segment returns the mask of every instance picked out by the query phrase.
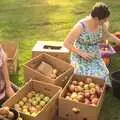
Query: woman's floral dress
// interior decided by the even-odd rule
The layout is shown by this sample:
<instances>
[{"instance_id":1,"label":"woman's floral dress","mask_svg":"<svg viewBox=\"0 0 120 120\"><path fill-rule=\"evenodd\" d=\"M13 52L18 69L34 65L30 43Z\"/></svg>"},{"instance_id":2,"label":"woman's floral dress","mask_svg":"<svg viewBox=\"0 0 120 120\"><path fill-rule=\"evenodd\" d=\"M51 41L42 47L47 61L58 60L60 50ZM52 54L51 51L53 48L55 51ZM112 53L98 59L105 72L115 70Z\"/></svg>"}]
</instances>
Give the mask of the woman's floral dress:
<instances>
[{"instance_id":1,"label":"woman's floral dress","mask_svg":"<svg viewBox=\"0 0 120 120\"><path fill-rule=\"evenodd\" d=\"M100 51L99 44L102 40L103 30L102 26L100 27L99 28L96 32L90 32L87 28L87 27L84 22L80 22L80 26L84 29L82 33L80 34L79 39L76 40L74 45L75 47L81 49L79 50L85 52L89 53L94 54L95 57L91 60L88 61L84 59L75 53L71 53L71 63L74 67L74 73L78 75L83 75L97 77L102 79L106 81L106 85L107 84L111 85L109 77L109 72L102 58L101 57Z\"/></svg>"}]
</instances>

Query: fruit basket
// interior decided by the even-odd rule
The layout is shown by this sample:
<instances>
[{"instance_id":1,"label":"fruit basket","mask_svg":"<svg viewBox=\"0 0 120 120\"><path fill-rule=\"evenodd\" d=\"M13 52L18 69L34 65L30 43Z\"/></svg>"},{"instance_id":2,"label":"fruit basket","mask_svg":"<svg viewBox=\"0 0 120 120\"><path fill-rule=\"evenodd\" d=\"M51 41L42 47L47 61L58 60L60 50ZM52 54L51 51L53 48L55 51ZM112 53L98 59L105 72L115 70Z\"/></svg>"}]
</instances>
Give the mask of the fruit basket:
<instances>
[{"instance_id":1,"label":"fruit basket","mask_svg":"<svg viewBox=\"0 0 120 120\"><path fill-rule=\"evenodd\" d=\"M17 93L6 101L3 105L4 107L7 106L10 108L13 108L17 110L20 114L23 119L24 120L52 120L55 115L56 115L57 109L58 104L57 103L58 97L60 93L61 89L60 87L50 84L42 82L35 80L31 80L23 86Z\"/></svg>"},{"instance_id":2,"label":"fruit basket","mask_svg":"<svg viewBox=\"0 0 120 120\"><path fill-rule=\"evenodd\" d=\"M62 91L59 98L59 117L63 119L72 120L97 120L99 116L100 111L104 100L105 90L105 84L104 80L103 80L96 78L88 76L81 76L73 75L67 84Z\"/></svg>"},{"instance_id":3,"label":"fruit basket","mask_svg":"<svg viewBox=\"0 0 120 120\"><path fill-rule=\"evenodd\" d=\"M106 65L109 65L110 61L110 56L111 56L116 53L114 49L111 45L107 45L103 43L99 45L100 47L100 49L101 55Z\"/></svg>"}]
</instances>

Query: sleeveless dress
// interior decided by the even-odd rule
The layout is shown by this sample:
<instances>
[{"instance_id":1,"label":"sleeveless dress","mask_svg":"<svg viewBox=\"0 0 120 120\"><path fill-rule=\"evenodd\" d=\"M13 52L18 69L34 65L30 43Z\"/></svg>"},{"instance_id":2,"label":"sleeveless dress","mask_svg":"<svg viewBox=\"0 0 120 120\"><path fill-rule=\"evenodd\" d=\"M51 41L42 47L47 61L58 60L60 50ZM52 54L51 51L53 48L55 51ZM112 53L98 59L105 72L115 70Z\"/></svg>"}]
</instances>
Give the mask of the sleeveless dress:
<instances>
[{"instance_id":1,"label":"sleeveless dress","mask_svg":"<svg viewBox=\"0 0 120 120\"><path fill-rule=\"evenodd\" d=\"M0 100L2 100L5 96L5 83L4 76L2 70L2 66L3 68L4 63L7 59L7 58L2 48L0 46Z\"/></svg>"},{"instance_id":2,"label":"sleeveless dress","mask_svg":"<svg viewBox=\"0 0 120 120\"><path fill-rule=\"evenodd\" d=\"M105 80L106 84L110 85L111 87L111 83L109 77L109 72L101 56L100 52L99 43L102 42L103 30L102 26L100 26L98 30L95 32L90 32L87 28L87 27L83 21L80 21L80 25L83 29L83 32L80 34L79 39L76 40L74 44L75 47L81 49L79 50L85 52L90 53L95 55L95 56L92 60L88 61L84 59L75 53L72 52L71 55L71 63L74 67L74 74L81 75L96 77L100 78L101 79Z\"/></svg>"}]
</instances>

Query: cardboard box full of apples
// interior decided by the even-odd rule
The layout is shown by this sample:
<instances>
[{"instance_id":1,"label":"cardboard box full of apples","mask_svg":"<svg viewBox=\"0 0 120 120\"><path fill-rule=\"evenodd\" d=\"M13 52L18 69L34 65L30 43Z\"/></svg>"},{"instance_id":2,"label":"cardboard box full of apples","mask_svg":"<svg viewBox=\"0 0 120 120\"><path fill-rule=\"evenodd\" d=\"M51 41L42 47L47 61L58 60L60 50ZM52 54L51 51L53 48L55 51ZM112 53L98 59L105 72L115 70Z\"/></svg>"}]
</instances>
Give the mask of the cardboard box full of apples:
<instances>
[{"instance_id":1,"label":"cardboard box full of apples","mask_svg":"<svg viewBox=\"0 0 120 120\"><path fill-rule=\"evenodd\" d=\"M59 116L66 119L75 120L85 120L83 119L92 120L97 120L103 101L105 90L105 84L104 80L103 80L96 78L88 76L81 76L73 75L65 87L60 95L59 100ZM64 106L64 110L63 108Z\"/></svg>"},{"instance_id":2,"label":"cardboard box full of apples","mask_svg":"<svg viewBox=\"0 0 120 120\"><path fill-rule=\"evenodd\" d=\"M23 119L24 120L41 120L39 119L46 120L52 120L52 119L56 114L58 105L56 104L58 99L59 94L61 90L61 88L57 86L50 84L42 82L35 80L31 80L24 85L17 93L6 101L3 105L4 106L9 106L7 107L13 108L20 112L21 116Z\"/></svg>"}]
</instances>

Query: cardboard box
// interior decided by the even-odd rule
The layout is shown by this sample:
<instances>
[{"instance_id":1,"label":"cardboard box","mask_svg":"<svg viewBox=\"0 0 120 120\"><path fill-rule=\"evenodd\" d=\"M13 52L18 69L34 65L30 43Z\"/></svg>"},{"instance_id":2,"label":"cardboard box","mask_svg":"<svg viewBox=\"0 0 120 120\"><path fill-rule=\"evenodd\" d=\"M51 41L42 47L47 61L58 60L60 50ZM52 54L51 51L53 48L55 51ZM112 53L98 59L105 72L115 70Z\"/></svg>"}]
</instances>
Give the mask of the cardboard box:
<instances>
[{"instance_id":1,"label":"cardboard box","mask_svg":"<svg viewBox=\"0 0 120 120\"><path fill-rule=\"evenodd\" d=\"M8 70L10 74L15 73L13 72L17 72L18 64L18 47L17 43L12 41L13 42L9 41L10 42L6 41L8 42L1 42L2 46L2 47L8 58Z\"/></svg>"},{"instance_id":2,"label":"cardboard box","mask_svg":"<svg viewBox=\"0 0 120 120\"><path fill-rule=\"evenodd\" d=\"M42 53L44 54L38 55L40 56L35 57L31 60L27 62L24 66L24 72L25 80L27 81L32 78L33 79L35 79L48 82L52 84L58 85L59 86L64 87L68 81L69 77L73 74L74 68L72 67L73 66L65 62L50 55L46 54ZM58 75L56 79L52 79L43 74L36 70L36 67L39 65L41 61L43 61L49 64L53 67L57 69L59 69L57 70L61 73L59 76ZM45 78L47 79L44 79Z\"/></svg>"},{"instance_id":3,"label":"cardboard box","mask_svg":"<svg viewBox=\"0 0 120 120\"><path fill-rule=\"evenodd\" d=\"M97 78L90 77L93 79L93 82L104 86L103 89L104 87L103 91L104 91L102 95L100 97L98 104L96 106L88 105L85 104L81 102L77 103L78 102L74 102L70 100L66 100L64 97L65 94L69 85L72 81L72 80L79 79L77 80L82 80L87 76L81 76L73 75L70 79L69 81L64 88L61 93L59 99L59 117L64 119L67 120L97 120L102 106L104 96L105 92L105 85L104 81ZM77 108L76 109L80 111L77 113L73 112L73 108Z\"/></svg>"},{"instance_id":4,"label":"cardboard box","mask_svg":"<svg viewBox=\"0 0 120 120\"><path fill-rule=\"evenodd\" d=\"M35 117L33 117L29 115L27 115L22 112L20 112L21 115L24 120L52 120L52 118L56 115L58 103L58 97L60 93L61 89L60 87L50 84L47 83L34 80L32 80L27 83L19 90L18 91L15 95L8 99L3 105L4 106L12 107L17 103L25 96L26 96L27 93L33 90L37 92L40 92L50 97L51 98L47 104L42 108L40 113Z\"/></svg>"},{"instance_id":5,"label":"cardboard box","mask_svg":"<svg viewBox=\"0 0 120 120\"><path fill-rule=\"evenodd\" d=\"M64 47L63 46L63 42L53 41L37 41L36 45L33 47L32 52L32 57L34 57L40 54L41 53L45 53L56 57L65 61L69 63L70 61L69 56L70 58L70 53L68 49Z\"/></svg>"}]
</instances>

